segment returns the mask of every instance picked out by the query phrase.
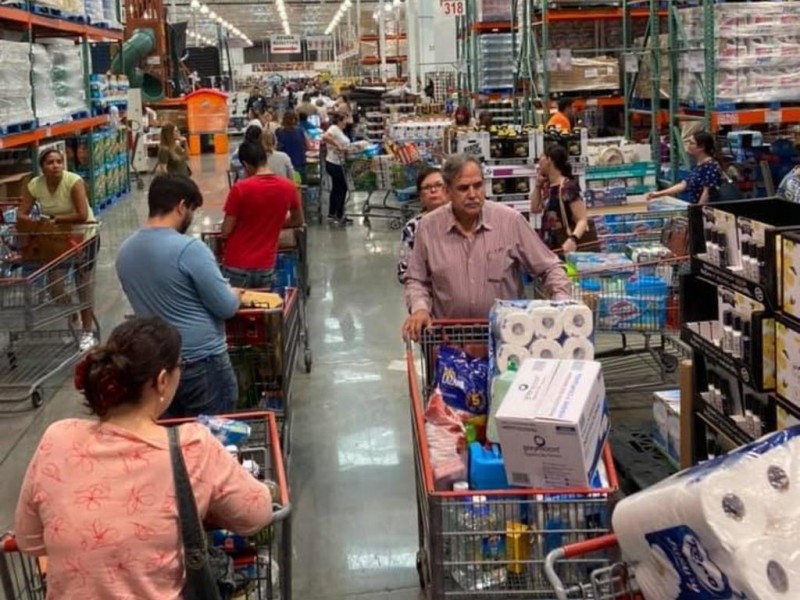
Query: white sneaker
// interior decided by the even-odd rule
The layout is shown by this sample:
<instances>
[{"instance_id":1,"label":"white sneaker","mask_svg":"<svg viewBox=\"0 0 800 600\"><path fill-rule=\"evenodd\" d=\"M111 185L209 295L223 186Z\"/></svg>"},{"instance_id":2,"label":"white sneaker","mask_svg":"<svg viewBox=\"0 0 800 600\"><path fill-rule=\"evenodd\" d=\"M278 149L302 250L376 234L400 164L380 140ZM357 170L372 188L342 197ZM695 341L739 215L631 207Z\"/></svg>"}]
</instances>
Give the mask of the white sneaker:
<instances>
[{"instance_id":1,"label":"white sneaker","mask_svg":"<svg viewBox=\"0 0 800 600\"><path fill-rule=\"evenodd\" d=\"M80 340L79 347L82 352L85 352L96 346L98 342L93 332L82 332Z\"/></svg>"}]
</instances>

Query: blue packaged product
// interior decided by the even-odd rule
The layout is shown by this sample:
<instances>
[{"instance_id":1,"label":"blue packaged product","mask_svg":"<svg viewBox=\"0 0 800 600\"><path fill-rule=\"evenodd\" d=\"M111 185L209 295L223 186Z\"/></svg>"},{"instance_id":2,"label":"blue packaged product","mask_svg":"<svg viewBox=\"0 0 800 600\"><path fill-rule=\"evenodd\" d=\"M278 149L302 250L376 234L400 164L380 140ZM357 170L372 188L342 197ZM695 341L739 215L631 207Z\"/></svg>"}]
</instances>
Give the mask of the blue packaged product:
<instances>
[{"instance_id":1,"label":"blue packaged product","mask_svg":"<svg viewBox=\"0 0 800 600\"><path fill-rule=\"evenodd\" d=\"M446 404L455 410L472 415L486 415L488 406L487 397L487 387L488 359L472 357L462 350L448 346L441 346L436 364L435 381L435 386L441 390L442 396Z\"/></svg>"},{"instance_id":2,"label":"blue packaged product","mask_svg":"<svg viewBox=\"0 0 800 600\"><path fill-rule=\"evenodd\" d=\"M502 455L498 445L493 443L489 449L478 442L473 442L469 448L469 478L470 488L476 490L487 490L508 489L509 487Z\"/></svg>"},{"instance_id":3,"label":"blue packaged product","mask_svg":"<svg viewBox=\"0 0 800 600\"><path fill-rule=\"evenodd\" d=\"M229 530L223 530L213 530L211 533L211 540L213 547L220 548L228 552L232 552L241 551L247 549L249 545L246 538Z\"/></svg>"},{"instance_id":4,"label":"blue packaged product","mask_svg":"<svg viewBox=\"0 0 800 600\"><path fill-rule=\"evenodd\" d=\"M199 423L204 425L209 428L212 434L225 446L233 445L240 446L247 442L251 433L251 429L249 425L241 421L223 418L218 416L200 415L197 419Z\"/></svg>"}]
</instances>

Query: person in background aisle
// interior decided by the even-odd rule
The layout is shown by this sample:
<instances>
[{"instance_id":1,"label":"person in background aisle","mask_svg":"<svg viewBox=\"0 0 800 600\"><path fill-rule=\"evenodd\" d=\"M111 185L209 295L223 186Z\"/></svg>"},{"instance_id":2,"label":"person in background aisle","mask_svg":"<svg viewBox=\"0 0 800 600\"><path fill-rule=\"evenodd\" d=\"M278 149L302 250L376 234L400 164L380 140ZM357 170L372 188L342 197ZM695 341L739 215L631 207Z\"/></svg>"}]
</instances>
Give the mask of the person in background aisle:
<instances>
[{"instance_id":1,"label":"person in background aisle","mask_svg":"<svg viewBox=\"0 0 800 600\"><path fill-rule=\"evenodd\" d=\"M555 128L563 132L571 132L575 124L575 113L573 100L568 98L563 98L558 101L558 111L552 115L546 124L545 129Z\"/></svg>"},{"instance_id":2,"label":"person in background aisle","mask_svg":"<svg viewBox=\"0 0 800 600\"><path fill-rule=\"evenodd\" d=\"M586 204L582 198L580 188L573 175L567 152L560 144L550 144L539 159L539 176L535 186L531 193L531 214L538 214L544 212L542 227L544 241L552 251L567 253L576 251L582 236L588 231L589 227ZM572 232L560 247L558 243L557 232L565 227ZM562 223L561 205L563 201L568 223Z\"/></svg>"},{"instance_id":3,"label":"person in background aisle","mask_svg":"<svg viewBox=\"0 0 800 600\"><path fill-rule=\"evenodd\" d=\"M299 122L299 126L305 133L310 139L312 133L316 129L314 125L309 121L309 113L299 112L298 114Z\"/></svg>"},{"instance_id":4,"label":"person in background aisle","mask_svg":"<svg viewBox=\"0 0 800 600\"><path fill-rule=\"evenodd\" d=\"M792 202L800 203L800 166L795 166L782 180L776 192L776 196Z\"/></svg>"},{"instance_id":5,"label":"person in background aisle","mask_svg":"<svg viewBox=\"0 0 800 600\"><path fill-rule=\"evenodd\" d=\"M112 332L105 346L93 349L75 368L74 383L95 419L65 419L51 424L43 435L27 469L17 503L14 529L20 550L33 556L47 556L47 596L53 598L180 598L186 576L173 477L168 429L157 422L171 403L181 379L181 338L179 332L157 317L127 319ZM188 423L178 427L179 444L200 518L243 535L254 535L272 522L272 498L269 488L248 473L202 423Z\"/></svg>"},{"instance_id":6,"label":"person in background aisle","mask_svg":"<svg viewBox=\"0 0 800 600\"><path fill-rule=\"evenodd\" d=\"M167 123L162 126L160 133L160 140L157 158L156 172L162 174L166 173L190 176L191 172L188 162L188 156L182 144L182 139L176 127L173 123Z\"/></svg>"},{"instance_id":7,"label":"person in background aisle","mask_svg":"<svg viewBox=\"0 0 800 600\"><path fill-rule=\"evenodd\" d=\"M408 221L401 232L401 251L397 269L397 275L400 283L404 283L409 259L413 251L415 237L420 222L424 216L449 201L445 183L440 168L430 167L424 169L419 173L416 184L417 190L422 207L422 212Z\"/></svg>"},{"instance_id":8,"label":"person in background aisle","mask_svg":"<svg viewBox=\"0 0 800 600\"><path fill-rule=\"evenodd\" d=\"M222 275L213 253L200 239L185 235L191 224L195 210L203 205L203 198L196 184L188 177L181 175L160 175L152 181L148 194L149 217L145 226L132 234L120 247L116 259L116 271L124 292L137 316L159 316L178 329L183 342L181 379L174 402L165 415L171 417L189 417L204 414L221 414L233 410L237 396L237 382L227 350L224 321L233 317L239 308L242 291L232 288Z\"/></svg>"},{"instance_id":9,"label":"person in background aisle","mask_svg":"<svg viewBox=\"0 0 800 600\"><path fill-rule=\"evenodd\" d=\"M289 155L293 167L300 174L302 182L305 182L306 152L311 146L304 130L298 126L298 120L297 113L293 110L287 110L284 114L282 126L275 134L279 149Z\"/></svg>"},{"instance_id":10,"label":"person in background aisle","mask_svg":"<svg viewBox=\"0 0 800 600\"><path fill-rule=\"evenodd\" d=\"M354 125L354 113L353 108L346 93L342 93L336 101L334 108L335 111L344 118L343 122L339 124L340 129L343 131L350 141L353 141L352 133Z\"/></svg>"},{"instance_id":11,"label":"person in background aisle","mask_svg":"<svg viewBox=\"0 0 800 600\"><path fill-rule=\"evenodd\" d=\"M276 135L268 131L264 131L260 137L260 142L267 156L267 166L272 173L288 179L294 182L294 169L289 155L284 152L276 150Z\"/></svg>"},{"instance_id":12,"label":"person in background aisle","mask_svg":"<svg viewBox=\"0 0 800 600\"><path fill-rule=\"evenodd\" d=\"M247 128L256 127L263 129L265 121L267 120L267 112L258 105L250 110L248 114L250 118L247 124Z\"/></svg>"},{"instance_id":13,"label":"person in background aisle","mask_svg":"<svg viewBox=\"0 0 800 600\"><path fill-rule=\"evenodd\" d=\"M514 209L495 202L486 202L483 169L477 158L462 154L450 156L444 164L442 171L451 202L435 210L420 221L405 280L405 300L410 313L403 326L403 334L406 339L418 340L423 329L429 325L432 318L486 319L495 300L524 298L521 280L522 269L542 279L550 297L557 300L570 299L571 285L560 260L547 248L522 215Z\"/></svg>"},{"instance_id":14,"label":"person in background aisle","mask_svg":"<svg viewBox=\"0 0 800 600\"><path fill-rule=\"evenodd\" d=\"M332 187L329 197L329 208L328 219L329 223L337 222L341 224L352 224L353 220L344 216L345 203L348 191L344 168L345 159L351 143L341 128L345 121L345 116L334 112L330 117L331 124L325 132L322 139L326 145L326 170L332 181Z\"/></svg>"},{"instance_id":15,"label":"person in background aisle","mask_svg":"<svg viewBox=\"0 0 800 600\"><path fill-rule=\"evenodd\" d=\"M251 90L250 95L247 101L246 106L246 112L249 113L252 109L257 108L265 110L267 106L267 101L263 94L258 86L254 86Z\"/></svg>"},{"instance_id":16,"label":"person in background aisle","mask_svg":"<svg viewBox=\"0 0 800 600\"><path fill-rule=\"evenodd\" d=\"M243 141L234 151L231 155L229 169L236 174L233 183L246 177L246 172L243 165L242 165L238 155L239 148L245 143L261 143L262 136L264 132L259 126L251 125L245 130Z\"/></svg>"},{"instance_id":17,"label":"person in background aisle","mask_svg":"<svg viewBox=\"0 0 800 600\"><path fill-rule=\"evenodd\" d=\"M457 127L476 127L476 122L472 117L469 108L463 105L460 105L455 109L453 117L453 124Z\"/></svg>"},{"instance_id":18,"label":"person in background aisle","mask_svg":"<svg viewBox=\"0 0 800 600\"><path fill-rule=\"evenodd\" d=\"M649 200L667 196L674 196L682 194L685 190L688 194L688 201L692 204L704 204L718 201L720 196L720 190L724 180L722 169L718 162L714 159L715 151L715 144L713 136L705 131L699 131L692 134L687 143L687 152L696 160L687 179L663 190L648 193L647 198Z\"/></svg>"},{"instance_id":19,"label":"person in background aisle","mask_svg":"<svg viewBox=\"0 0 800 600\"><path fill-rule=\"evenodd\" d=\"M30 180L22 192L22 200L16 215L21 224L37 220L32 216L34 205L38 203L39 215L38 219L61 225L75 225L77 232L84 234L85 239L97 235L96 227L81 227L82 224L94 222L95 218L87 196L85 183L80 176L64 168L64 157L59 150L52 148L42 151L37 160L42 174ZM76 268L76 286L82 304L92 304L92 280L96 257L96 246L84 252L80 259L83 264ZM91 306L80 312L82 331L79 343L80 350L87 350L98 342L94 333L94 314ZM65 271L55 271L54 281L49 281L50 291L55 297L61 297L64 292L64 281L67 275Z\"/></svg>"},{"instance_id":20,"label":"person in background aisle","mask_svg":"<svg viewBox=\"0 0 800 600\"><path fill-rule=\"evenodd\" d=\"M242 144L239 150L240 159L249 176L232 187L225 202L221 237L226 240L224 254L222 261L224 274L235 287L265 289L273 287L280 232L285 227L301 227L304 223L302 205L294 182L273 173L267 165L267 156L261 144Z\"/></svg>"},{"instance_id":21,"label":"person in background aisle","mask_svg":"<svg viewBox=\"0 0 800 600\"><path fill-rule=\"evenodd\" d=\"M320 121L320 126L324 129L328 126L329 122L329 114L325 102L322 98L318 98L315 103Z\"/></svg>"},{"instance_id":22,"label":"person in background aisle","mask_svg":"<svg viewBox=\"0 0 800 600\"><path fill-rule=\"evenodd\" d=\"M428 81L424 89L425 96L433 101L435 98L435 87L434 83L432 79L428 79Z\"/></svg>"}]
</instances>

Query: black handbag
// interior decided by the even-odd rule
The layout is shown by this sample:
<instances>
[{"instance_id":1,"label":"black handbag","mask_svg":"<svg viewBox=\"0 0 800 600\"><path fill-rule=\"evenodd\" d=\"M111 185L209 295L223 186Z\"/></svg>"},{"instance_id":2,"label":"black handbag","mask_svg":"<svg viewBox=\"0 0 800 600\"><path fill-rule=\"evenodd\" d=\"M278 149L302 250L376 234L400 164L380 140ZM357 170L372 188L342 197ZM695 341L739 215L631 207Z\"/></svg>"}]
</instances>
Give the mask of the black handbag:
<instances>
[{"instance_id":1,"label":"black handbag","mask_svg":"<svg viewBox=\"0 0 800 600\"><path fill-rule=\"evenodd\" d=\"M563 181L559 186L558 194L559 196L558 200L562 222L562 227L554 232L556 244L555 252L559 252L566 240L572 235L572 230L570 227L567 212L567 207L563 197ZM576 243L577 247L576 252L590 252L599 251L601 246L595 223L593 218L587 216L587 229Z\"/></svg>"},{"instance_id":2,"label":"black handbag","mask_svg":"<svg viewBox=\"0 0 800 600\"><path fill-rule=\"evenodd\" d=\"M184 565L186 579L182 594L184 600L221 600L229 594L220 594L220 584L230 582L232 591L232 559L220 550L208 548L204 531L200 520L194 495L181 450L178 427L170 427L168 431L169 445L184 554Z\"/></svg>"}]
</instances>

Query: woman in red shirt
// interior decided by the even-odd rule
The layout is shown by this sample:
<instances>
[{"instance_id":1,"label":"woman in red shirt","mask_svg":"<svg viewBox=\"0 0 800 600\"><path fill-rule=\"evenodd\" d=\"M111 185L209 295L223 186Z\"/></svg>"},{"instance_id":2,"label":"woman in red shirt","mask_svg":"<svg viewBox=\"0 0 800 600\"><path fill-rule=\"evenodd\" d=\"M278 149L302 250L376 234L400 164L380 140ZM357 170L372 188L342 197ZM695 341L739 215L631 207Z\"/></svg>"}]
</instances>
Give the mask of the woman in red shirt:
<instances>
[{"instance_id":1,"label":"woman in red shirt","mask_svg":"<svg viewBox=\"0 0 800 600\"><path fill-rule=\"evenodd\" d=\"M273 284L280 232L285 227L301 227L304 223L302 204L295 184L287 179L271 172L267 165L267 155L261 144L245 142L240 147L238 152L239 158L248 176L234 185L231 189L226 200L221 235L226 241L221 270L233 287L269 289Z\"/></svg>"}]
</instances>

